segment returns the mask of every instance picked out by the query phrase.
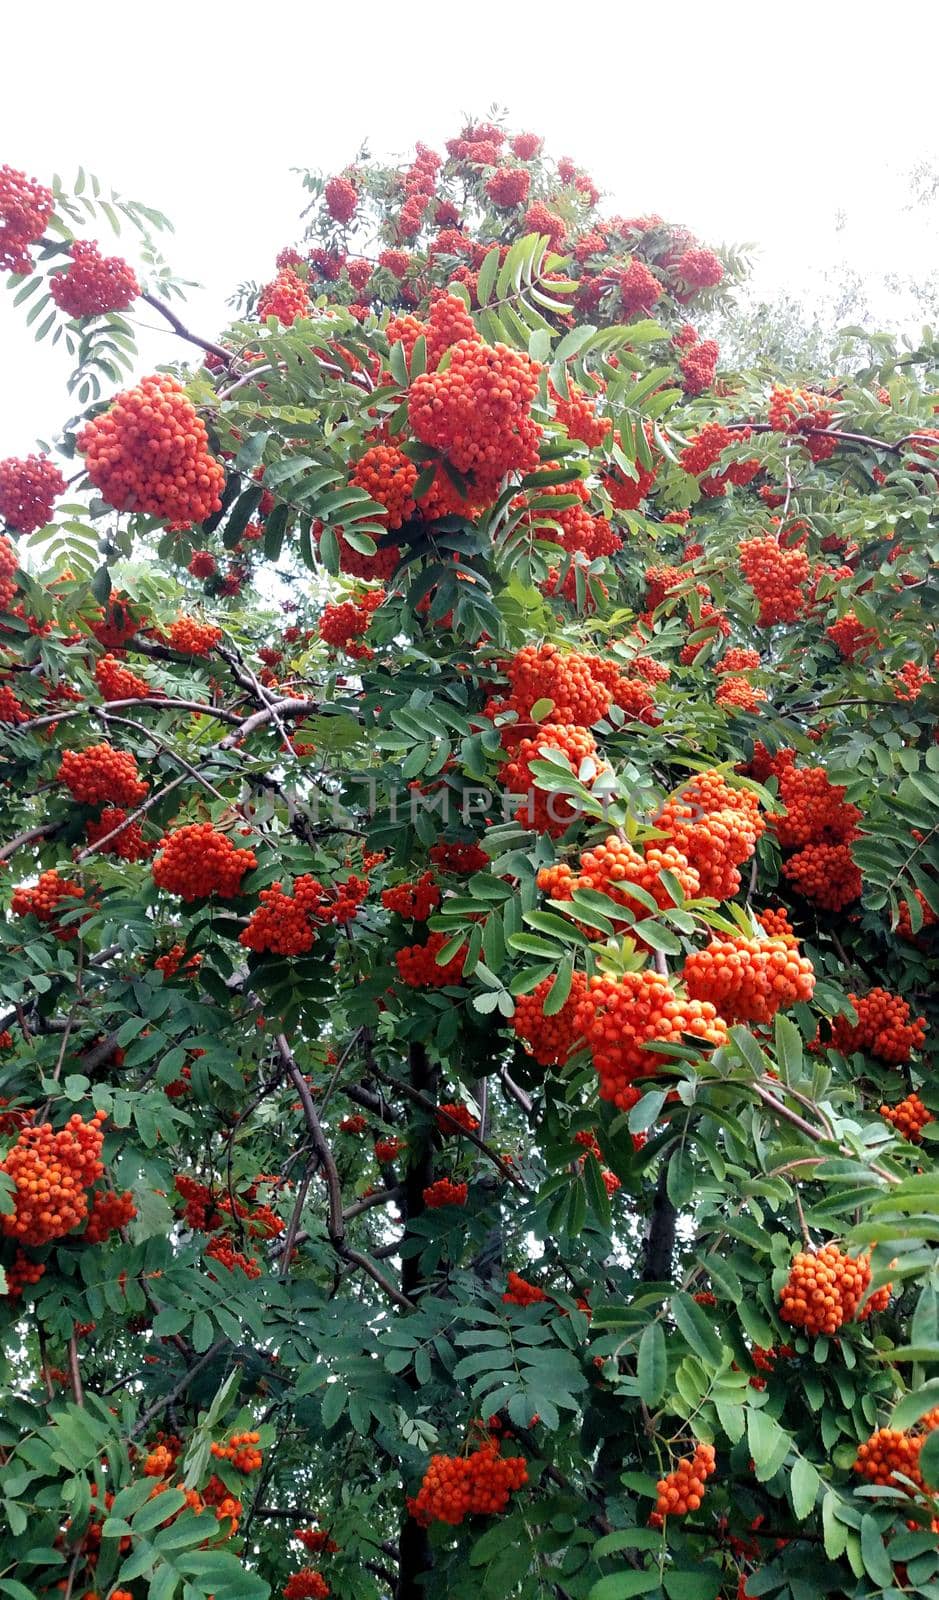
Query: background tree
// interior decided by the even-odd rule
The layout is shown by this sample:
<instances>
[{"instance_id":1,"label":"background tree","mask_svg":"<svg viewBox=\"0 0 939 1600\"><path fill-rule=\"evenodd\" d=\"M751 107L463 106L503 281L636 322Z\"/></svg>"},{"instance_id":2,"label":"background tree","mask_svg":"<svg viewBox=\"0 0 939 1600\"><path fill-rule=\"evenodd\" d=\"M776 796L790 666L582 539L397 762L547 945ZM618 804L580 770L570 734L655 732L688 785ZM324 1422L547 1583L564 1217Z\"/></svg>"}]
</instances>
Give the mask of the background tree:
<instances>
[{"instance_id":1,"label":"background tree","mask_svg":"<svg viewBox=\"0 0 939 1600\"><path fill-rule=\"evenodd\" d=\"M4 863L0 1187L4 1396L1 1594L142 1600L484 1595L581 1598L934 1593L938 1567L937 1201L928 1025L939 903L939 751L935 745L936 349L871 340L850 367L794 386L718 371L719 350L685 319L712 314L742 269L658 217L604 217L590 176L490 120L394 169L361 156L329 181L308 173L307 231L216 341L185 327L175 280L152 242L164 219L80 174L72 192L0 171L0 261L28 318L74 353L77 415L50 453L0 463ZM197 359L101 398L133 363L132 315L141 298L195 348ZM100 225L136 230L139 262L107 256Z\"/></svg>"}]
</instances>

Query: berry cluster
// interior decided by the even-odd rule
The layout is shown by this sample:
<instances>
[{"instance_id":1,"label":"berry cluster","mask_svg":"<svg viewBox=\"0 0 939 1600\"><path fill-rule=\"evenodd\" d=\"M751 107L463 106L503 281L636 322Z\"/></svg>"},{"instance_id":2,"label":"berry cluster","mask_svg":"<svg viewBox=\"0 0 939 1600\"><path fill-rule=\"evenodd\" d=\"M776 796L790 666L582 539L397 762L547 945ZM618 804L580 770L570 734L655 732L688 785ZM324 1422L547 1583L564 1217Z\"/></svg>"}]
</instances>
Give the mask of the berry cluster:
<instances>
[{"instance_id":1,"label":"berry cluster","mask_svg":"<svg viewBox=\"0 0 939 1600\"><path fill-rule=\"evenodd\" d=\"M594 401L577 385L569 380L567 397L562 396L551 383L549 390L554 406L555 419L565 427L570 438L579 440L594 450L602 445L613 424L609 419L597 415ZM565 493L579 492L581 485L563 485ZM585 502L589 497L585 488L583 496Z\"/></svg>"},{"instance_id":2,"label":"berry cluster","mask_svg":"<svg viewBox=\"0 0 939 1600\"><path fill-rule=\"evenodd\" d=\"M361 489L386 510L380 520L390 529L398 529L415 511L413 492L418 476L418 468L403 452L393 445L377 444L365 451L356 464L350 482Z\"/></svg>"},{"instance_id":3,"label":"berry cluster","mask_svg":"<svg viewBox=\"0 0 939 1600\"><path fill-rule=\"evenodd\" d=\"M340 1547L329 1535L325 1530L314 1528L294 1529L293 1537L303 1544L306 1550L312 1554L325 1553L329 1554L336 1553Z\"/></svg>"},{"instance_id":4,"label":"berry cluster","mask_svg":"<svg viewBox=\"0 0 939 1600\"><path fill-rule=\"evenodd\" d=\"M17 555L12 543L5 537L0 534L0 610L5 611L9 608L15 596L17 588L15 577L18 564Z\"/></svg>"},{"instance_id":5,"label":"berry cluster","mask_svg":"<svg viewBox=\"0 0 939 1600\"><path fill-rule=\"evenodd\" d=\"M83 899L85 894L83 887L75 881L62 878L56 870L47 870L41 874L36 885L32 887L20 886L14 891L11 901L11 912L17 916L34 915L39 921L52 924L56 937L62 940L68 940L75 937L78 931L75 922L65 926L57 926L58 916L63 909L70 909L66 903Z\"/></svg>"},{"instance_id":6,"label":"berry cluster","mask_svg":"<svg viewBox=\"0 0 939 1600\"><path fill-rule=\"evenodd\" d=\"M440 890L431 872L426 872L414 883L403 883L384 889L381 896L382 906L401 917L424 922L440 904Z\"/></svg>"},{"instance_id":7,"label":"berry cluster","mask_svg":"<svg viewBox=\"0 0 939 1600\"><path fill-rule=\"evenodd\" d=\"M490 860L489 855L476 842L450 841L441 841L430 848L429 857L432 863L444 871L462 875L470 875L476 872L485 870Z\"/></svg>"},{"instance_id":8,"label":"berry cluster","mask_svg":"<svg viewBox=\"0 0 939 1600\"><path fill-rule=\"evenodd\" d=\"M505 1510L511 1493L523 1487L528 1482L527 1467L523 1457L501 1457L497 1442L489 1441L466 1456L452 1457L437 1455L432 1458L426 1471L417 1496L407 1502L412 1516L424 1526L436 1521L455 1526L461 1524L467 1516L496 1514Z\"/></svg>"},{"instance_id":9,"label":"berry cluster","mask_svg":"<svg viewBox=\"0 0 939 1600\"><path fill-rule=\"evenodd\" d=\"M357 642L367 633L373 613L382 603L385 597L383 590L374 590L363 594L357 599L351 599L338 604L327 604L322 613L319 625L319 637L334 649L343 649L351 656L361 658L372 654L368 649Z\"/></svg>"},{"instance_id":10,"label":"berry cluster","mask_svg":"<svg viewBox=\"0 0 939 1600\"><path fill-rule=\"evenodd\" d=\"M785 808L785 815L773 817L771 824L783 849L799 849L810 843L845 844L857 836L861 813L854 805L845 801L846 790L844 786L832 784L822 767L797 767L788 760L793 752L781 751L773 759L771 770L778 775L779 798Z\"/></svg>"},{"instance_id":11,"label":"berry cluster","mask_svg":"<svg viewBox=\"0 0 939 1600\"><path fill-rule=\"evenodd\" d=\"M650 969L615 976L595 975L589 979L587 991L576 1012L575 1027L588 1043L600 1082L599 1097L627 1111L636 1100L631 1088L636 1079L657 1072L667 1058L647 1047L656 1043L680 1043L686 1034L705 1044L725 1044L728 1030L711 1002L680 998L666 978Z\"/></svg>"},{"instance_id":12,"label":"berry cluster","mask_svg":"<svg viewBox=\"0 0 939 1600\"><path fill-rule=\"evenodd\" d=\"M71 318L87 318L127 309L141 292L134 272L121 257L101 257L96 242L75 241L68 250L73 262L65 271L52 275L49 286L53 301Z\"/></svg>"},{"instance_id":13,"label":"berry cluster","mask_svg":"<svg viewBox=\"0 0 939 1600\"><path fill-rule=\"evenodd\" d=\"M94 674L96 683L104 700L108 702L129 699L153 697L156 693L147 682L121 663L113 654L107 654L95 663Z\"/></svg>"},{"instance_id":14,"label":"berry cluster","mask_svg":"<svg viewBox=\"0 0 939 1600\"><path fill-rule=\"evenodd\" d=\"M712 340L705 340L691 345L680 357L679 366L682 376L682 386L686 394L692 397L701 394L711 387L715 377L720 352L717 343Z\"/></svg>"},{"instance_id":15,"label":"berry cluster","mask_svg":"<svg viewBox=\"0 0 939 1600\"><path fill-rule=\"evenodd\" d=\"M331 217L342 224L347 224L355 214L358 202L358 192L353 182L347 176L335 176L326 183L324 193L326 207Z\"/></svg>"},{"instance_id":16,"label":"berry cluster","mask_svg":"<svg viewBox=\"0 0 939 1600\"><path fill-rule=\"evenodd\" d=\"M196 619L188 616L179 616L170 626L168 633L168 642L171 648L181 654L204 657L209 655L211 651L223 639L222 630L213 624L201 623Z\"/></svg>"},{"instance_id":17,"label":"berry cluster","mask_svg":"<svg viewBox=\"0 0 939 1600\"><path fill-rule=\"evenodd\" d=\"M450 361L445 373L423 373L412 382L407 410L412 431L420 441L439 450L454 469L470 478L472 499L482 505L493 503L509 471L531 471L537 465L540 430L530 419L530 407L536 393L539 368L530 358L503 345L490 346L470 338L458 340L450 349Z\"/></svg>"},{"instance_id":18,"label":"berry cluster","mask_svg":"<svg viewBox=\"0 0 939 1600\"><path fill-rule=\"evenodd\" d=\"M8 458L0 463L0 516L10 528L22 533L29 534L46 525L51 519L55 498L65 492L67 485L62 473L45 455L31 455L24 459ZM6 609L14 591L11 586L8 595L7 586L16 565L15 553L8 573L6 569L13 548L3 539L4 555L0 567L0 609Z\"/></svg>"},{"instance_id":19,"label":"berry cluster","mask_svg":"<svg viewBox=\"0 0 939 1600\"><path fill-rule=\"evenodd\" d=\"M119 395L107 412L87 423L76 439L77 448L85 455L89 478L106 501L118 510L142 512L167 521L176 529L200 522L221 509L221 492L225 482L222 466L209 455L207 430L179 382L168 376L146 378L138 386Z\"/></svg>"},{"instance_id":20,"label":"berry cluster","mask_svg":"<svg viewBox=\"0 0 939 1600\"><path fill-rule=\"evenodd\" d=\"M115 749L105 741L78 752L65 750L57 774L57 781L64 783L79 804L96 805L109 801L119 805L135 805L147 794L148 784L139 778L136 759L132 753Z\"/></svg>"},{"instance_id":21,"label":"berry cluster","mask_svg":"<svg viewBox=\"0 0 939 1600\"><path fill-rule=\"evenodd\" d=\"M376 1139L374 1145L374 1153L376 1161L381 1165L391 1164L398 1156L404 1147L403 1142L394 1135L382 1138Z\"/></svg>"},{"instance_id":22,"label":"berry cluster","mask_svg":"<svg viewBox=\"0 0 939 1600\"><path fill-rule=\"evenodd\" d=\"M227 1444L211 1443L211 1454L218 1459L228 1460L234 1468L243 1474L248 1475L260 1469L263 1459L261 1451L256 1448L260 1439L260 1434L255 1431L247 1431L233 1434Z\"/></svg>"},{"instance_id":23,"label":"berry cluster","mask_svg":"<svg viewBox=\"0 0 939 1600\"><path fill-rule=\"evenodd\" d=\"M806 598L803 587L809 576L810 566L808 557L802 548L785 548L771 536L743 540L740 546L740 570L759 602L758 625L768 627L780 623L792 623L805 612Z\"/></svg>"},{"instance_id":24,"label":"berry cluster","mask_svg":"<svg viewBox=\"0 0 939 1600\"><path fill-rule=\"evenodd\" d=\"M767 1023L779 1011L800 1001L809 1002L815 987L814 969L808 958L798 955L785 938L751 938L741 935L713 938L704 949L692 951L685 961L682 977L689 995L700 1000L709 1000L728 1023L744 1022Z\"/></svg>"},{"instance_id":25,"label":"berry cluster","mask_svg":"<svg viewBox=\"0 0 939 1600\"><path fill-rule=\"evenodd\" d=\"M209 551L201 550L194 553L188 565L188 570L193 577L206 580L212 578L217 573L218 569L216 558Z\"/></svg>"},{"instance_id":26,"label":"berry cluster","mask_svg":"<svg viewBox=\"0 0 939 1600\"><path fill-rule=\"evenodd\" d=\"M913 1430L907 1432L892 1428L879 1428L858 1449L853 1470L868 1481L882 1487L902 1489L909 1494L910 1485L900 1480L907 1479L920 1491L925 1491L925 1482L919 1466L919 1455L927 1437L939 1424L939 1411L933 1410L924 1415Z\"/></svg>"},{"instance_id":27,"label":"berry cluster","mask_svg":"<svg viewBox=\"0 0 939 1600\"><path fill-rule=\"evenodd\" d=\"M529 645L519 650L506 667L510 693L499 705L499 711L515 710L521 722L530 722L532 709L540 700L553 702L549 713L552 723L589 727L606 714L612 701L610 691L594 674L592 660L575 652L562 653L553 643L539 646Z\"/></svg>"},{"instance_id":28,"label":"berry cluster","mask_svg":"<svg viewBox=\"0 0 939 1600\"><path fill-rule=\"evenodd\" d=\"M664 806L656 822L657 828L664 831L698 874L701 894L724 900L732 897L740 887L739 866L752 856L765 827L757 799L751 791L731 788L719 773L707 771L698 775Z\"/></svg>"},{"instance_id":29,"label":"berry cluster","mask_svg":"<svg viewBox=\"0 0 939 1600\"><path fill-rule=\"evenodd\" d=\"M523 1042L527 1051L539 1064L546 1066L564 1066L569 1058L583 1043L577 1024L578 1013L587 991L587 978L579 972L574 972L570 992L560 1009L552 1015L545 1015L544 1005L556 982L553 976L541 980L531 992L517 997L512 1023L515 1033Z\"/></svg>"},{"instance_id":30,"label":"berry cluster","mask_svg":"<svg viewBox=\"0 0 939 1600\"><path fill-rule=\"evenodd\" d=\"M681 1459L676 1467L657 1483L657 1502L650 1521L659 1526L667 1515L683 1515L699 1509L702 1503L706 1480L716 1471L716 1458L714 1448L710 1445L698 1443L692 1455Z\"/></svg>"},{"instance_id":31,"label":"berry cluster","mask_svg":"<svg viewBox=\"0 0 939 1600\"><path fill-rule=\"evenodd\" d=\"M596 744L588 728L544 722L535 736L521 739L513 755L500 769L499 778L510 793L526 797L514 813L516 820L528 827L558 837L565 832L577 813L574 804L561 792L541 790L531 769L531 763L545 761L553 752L563 756L574 774L589 787L603 767L597 756Z\"/></svg>"},{"instance_id":32,"label":"berry cluster","mask_svg":"<svg viewBox=\"0 0 939 1600\"><path fill-rule=\"evenodd\" d=\"M315 940L317 927L329 922L339 925L351 921L368 893L368 880L351 875L332 890L305 873L294 880L292 897L283 891L279 882L260 892L261 905L252 915L239 940L245 948L282 955L299 955L309 952Z\"/></svg>"},{"instance_id":33,"label":"berry cluster","mask_svg":"<svg viewBox=\"0 0 939 1600\"><path fill-rule=\"evenodd\" d=\"M257 866L257 858L252 850L236 848L226 834L219 833L210 823L185 825L164 837L159 855L153 863L153 878L158 887L178 896L188 903L214 894L222 898L232 898L239 893L243 876Z\"/></svg>"},{"instance_id":34,"label":"berry cluster","mask_svg":"<svg viewBox=\"0 0 939 1600\"><path fill-rule=\"evenodd\" d=\"M53 195L51 191L7 164L0 167L0 271L22 274L32 270L28 247L40 239L53 211Z\"/></svg>"},{"instance_id":35,"label":"berry cluster","mask_svg":"<svg viewBox=\"0 0 939 1600\"><path fill-rule=\"evenodd\" d=\"M796 1256L780 1297L780 1318L785 1322L804 1329L810 1335L832 1335L847 1322L854 1320L871 1280L871 1269L868 1256L852 1257L830 1245L815 1253L802 1252ZM858 1320L865 1320L873 1310L883 1309L889 1299L890 1285L869 1299Z\"/></svg>"},{"instance_id":36,"label":"berry cluster","mask_svg":"<svg viewBox=\"0 0 939 1600\"><path fill-rule=\"evenodd\" d=\"M765 703L768 697L765 691L750 684L746 678L739 676L727 676L721 682L715 695L715 704L729 711L756 712L761 704Z\"/></svg>"},{"instance_id":37,"label":"berry cluster","mask_svg":"<svg viewBox=\"0 0 939 1600\"><path fill-rule=\"evenodd\" d=\"M879 647L880 641L876 630L860 622L854 610L850 609L825 630L827 637L831 639L844 659L852 662L857 658L864 659Z\"/></svg>"},{"instance_id":38,"label":"berry cluster","mask_svg":"<svg viewBox=\"0 0 939 1600\"><path fill-rule=\"evenodd\" d=\"M529 1283L514 1271L509 1271L507 1278L507 1288L502 1297L504 1303L509 1303L519 1306L527 1306L548 1301L548 1296L539 1286Z\"/></svg>"},{"instance_id":39,"label":"berry cluster","mask_svg":"<svg viewBox=\"0 0 939 1600\"><path fill-rule=\"evenodd\" d=\"M923 1047L926 1035L926 1018L921 1016L912 1021L910 1005L902 997L876 986L862 997L852 993L848 997L857 1014L857 1022L853 1024L844 1016L833 1018L831 1029L831 1046L845 1054L863 1050L890 1065L898 1065L909 1061L912 1052Z\"/></svg>"},{"instance_id":40,"label":"berry cluster","mask_svg":"<svg viewBox=\"0 0 939 1600\"><path fill-rule=\"evenodd\" d=\"M411 988L441 988L449 985L458 984L462 981L462 969L466 954L465 947L461 947L444 965L437 964L437 955L449 941L449 935L440 932L430 933L426 943L408 946L396 952L395 959L401 981Z\"/></svg>"},{"instance_id":41,"label":"berry cluster","mask_svg":"<svg viewBox=\"0 0 939 1600\"><path fill-rule=\"evenodd\" d=\"M479 1120L461 1103L444 1102L438 1107L436 1122L438 1131L445 1137L452 1137L461 1131L475 1133L479 1127Z\"/></svg>"},{"instance_id":42,"label":"berry cluster","mask_svg":"<svg viewBox=\"0 0 939 1600\"><path fill-rule=\"evenodd\" d=\"M303 1568L289 1577L282 1591L283 1600L327 1600L331 1592L329 1584L317 1570L309 1566Z\"/></svg>"},{"instance_id":43,"label":"berry cluster","mask_svg":"<svg viewBox=\"0 0 939 1600\"><path fill-rule=\"evenodd\" d=\"M138 1213L130 1190L120 1194L113 1191L102 1191L94 1193L89 1217L83 1236L87 1243L102 1243L113 1233L128 1225Z\"/></svg>"},{"instance_id":44,"label":"berry cluster","mask_svg":"<svg viewBox=\"0 0 939 1600\"><path fill-rule=\"evenodd\" d=\"M525 203L529 194L531 179L530 173L524 168L506 166L498 168L485 184L486 192L495 205L504 208L516 207Z\"/></svg>"},{"instance_id":45,"label":"berry cluster","mask_svg":"<svg viewBox=\"0 0 939 1600\"><path fill-rule=\"evenodd\" d=\"M76 1112L57 1133L49 1123L24 1128L0 1166L14 1184L14 1212L0 1215L0 1233L23 1244L38 1246L69 1233L88 1214L88 1190L102 1173L103 1123L107 1114L98 1110L86 1124Z\"/></svg>"},{"instance_id":46,"label":"berry cluster","mask_svg":"<svg viewBox=\"0 0 939 1600\"><path fill-rule=\"evenodd\" d=\"M833 413L825 397L800 389L777 387L772 391L768 407L768 420L771 427L777 432L806 434L805 444L813 460L818 461L829 459L837 449L837 440L832 437L822 437L821 432L829 428L833 418Z\"/></svg>"},{"instance_id":47,"label":"berry cluster","mask_svg":"<svg viewBox=\"0 0 939 1600\"><path fill-rule=\"evenodd\" d=\"M463 1207L466 1203L468 1192L468 1185L464 1182L454 1182L448 1178L440 1178L423 1190L423 1202L427 1209L438 1209L450 1205Z\"/></svg>"},{"instance_id":48,"label":"berry cluster","mask_svg":"<svg viewBox=\"0 0 939 1600\"><path fill-rule=\"evenodd\" d=\"M727 483L741 486L748 484L759 469L758 461L751 459L731 464L717 474L710 473L710 469L716 464L725 450L732 445L745 441L751 436L747 428L730 428L719 422L710 422L705 424L680 452L679 463L685 472L700 479L699 488L705 499L725 495Z\"/></svg>"},{"instance_id":49,"label":"berry cluster","mask_svg":"<svg viewBox=\"0 0 939 1600\"><path fill-rule=\"evenodd\" d=\"M839 911L859 898L862 888L861 874L854 862L848 845L812 844L806 846L788 859L783 866L783 873L802 896L825 910Z\"/></svg>"},{"instance_id":50,"label":"berry cluster","mask_svg":"<svg viewBox=\"0 0 939 1600\"><path fill-rule=\"evenodd\" d=\"M275 279L262 290L258 302L257 313L262 322L272 316L284 326L291 326L297 319L307 316L310 310L310 301L305 283L290 266L286 266L277 275Z\"/></svg>"},{"instance_id":51,"label":"berry cluster","mask_svg":"<svg viewBox=\"0 0 939 1600\"><path fill-rule=\"evenodd\" d=\"M879 1114L904 1138L913 1143L921 1143L923 1127L936 1120L916 1093L911 1093L894 1106L880 1105Z\"/></svg>"}]
</instances>

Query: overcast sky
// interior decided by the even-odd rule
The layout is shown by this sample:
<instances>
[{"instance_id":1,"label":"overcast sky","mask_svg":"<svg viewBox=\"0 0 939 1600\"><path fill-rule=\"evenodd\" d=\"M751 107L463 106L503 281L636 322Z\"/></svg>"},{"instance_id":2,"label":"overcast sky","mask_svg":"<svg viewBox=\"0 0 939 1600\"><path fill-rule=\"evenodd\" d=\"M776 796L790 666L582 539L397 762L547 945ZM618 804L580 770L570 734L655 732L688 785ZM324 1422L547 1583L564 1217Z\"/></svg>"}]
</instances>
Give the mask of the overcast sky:
<instances>
[{"instance_id":1,"label":"overcast sky","mask_svg":"<svg viewBox=\"0 0 939 1600\"><path fill-rule=\"evenodd\" d=\"M261 5L168 0L155 9L100 0L83 9L50 0L39 11L21 5L4 13L2 31L6 70L0 107L0 159L45 181L54 170L70 183L80 162L109 186L167 212L177 226L165 249L176 272L207 286L192 297L188 318L209 337L226 321L225 300L239 280L269 278L277 248L295 238L303 196L291 166L337 170L366 138L375 154L407 153L419 137L439 149L468 113L483 115L493 101L508 108L512 127L544 134L552 154L569 154L593 175L611 212L657 211L694 229L706 243L755 243L762 284L801 286L826 262L848 257L864 272L927 272L939 254L921 215L907 213L904 174L921 158L939 159L934 97L927 88L939 45L939 9L934 0L910 0L890 13L868 0L792 0L784 7L732 0L672 0L660 7L619 0L556 4L374 4L369 0L326 8L277 0ZM60 352L35 342L5 294L0 297L0 456L24 453L68 416ZM162 330L143 337L142 371L179 352L177 341ZM101 244L119 253L105 225ZM896 19L896 48L884 36Z\"/></svg>"}]
</instances>

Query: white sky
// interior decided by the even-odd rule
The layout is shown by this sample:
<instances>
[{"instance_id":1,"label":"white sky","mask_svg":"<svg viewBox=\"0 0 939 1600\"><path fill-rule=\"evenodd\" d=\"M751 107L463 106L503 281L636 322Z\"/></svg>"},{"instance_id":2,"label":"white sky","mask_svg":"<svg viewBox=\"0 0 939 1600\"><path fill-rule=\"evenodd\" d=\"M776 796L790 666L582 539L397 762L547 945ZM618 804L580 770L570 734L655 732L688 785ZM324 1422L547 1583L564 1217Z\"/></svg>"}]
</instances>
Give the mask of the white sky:
<instances>
[{"instance_id":1,"label":"white sky","mask_svg":"<svg viewBox=\"0 0 939 1600\"><path fill-rule=\"evenodd\" d=\"M934 95L927 89L939 47L939 8L934 0L909 0L889 14L872 0L791 0L783 9L753 0L671 0L659 7L630 0L445 5L413 0L402 6L363 0L341 5L164 0L156 10L102 0L85 9L48 0L40 9L8 7L1 26L6 69L0 106L0 159L45 181L54 170L70 183L80 162L109 186L166 212L177 227L163 247L177 273L209 286L190 301L189 322L210 338L226 320L224 301L238 281L271 277L276 249L295 238L303 196L292 165L337 170L366 138L374 154L408 153L418 137L437 148L458 130L464 113L483 115L493 101L509 109L511 127L543 133L553 155L569 154L593 175L611 212L657 211L696 230L704 242L757 244L761 285L800 288L829 263L849 257L863 273L925 273L939 262L922 215L908 214L904 173L922 158L939 158ZM61 352L35 343L20 311L0 289L0 456L25 453L69 414ZM141 372L180 350L171 333L144 337ZM105 253L122 249L103 223ZM841 210L848 221L836 234L833 217Z\"/></svg>"}]
</instances>

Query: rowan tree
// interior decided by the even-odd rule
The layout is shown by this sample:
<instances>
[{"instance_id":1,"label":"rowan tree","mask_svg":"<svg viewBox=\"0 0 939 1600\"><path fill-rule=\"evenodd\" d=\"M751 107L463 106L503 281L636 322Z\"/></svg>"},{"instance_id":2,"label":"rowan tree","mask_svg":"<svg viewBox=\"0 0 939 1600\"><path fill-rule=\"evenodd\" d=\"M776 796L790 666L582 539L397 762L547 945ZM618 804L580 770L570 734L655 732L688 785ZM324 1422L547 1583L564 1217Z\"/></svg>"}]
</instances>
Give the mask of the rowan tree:
<instances>
[{"instance_id":1,"label":"rowan tree","mask_svg":"<svg viewBox=\"0 0 939 1600\"><path fill-rule=\"evenodd\" d=\"M766 377L727 369L694 323L724 306L743 264L657 216L609 216L588 173L489 120L396 168L361 155L341 174L306 176L305 228L216 338L192 331L156 242L165 219L80 172L73 189L0 170L0 260L28 320L72 352L75 415L32 457L0 461L0 722L3 891L0 1040L1 1595L123 1600L524 1596L579 1600L935 1595L939 1570L939 1175L930 1155L939 1103L930 1070L939 906L936 590L939 348L858 344L842 370ZM142 302L179 336L178 361L136 380L134 326Z\"/></svg>"}]
</instances>

